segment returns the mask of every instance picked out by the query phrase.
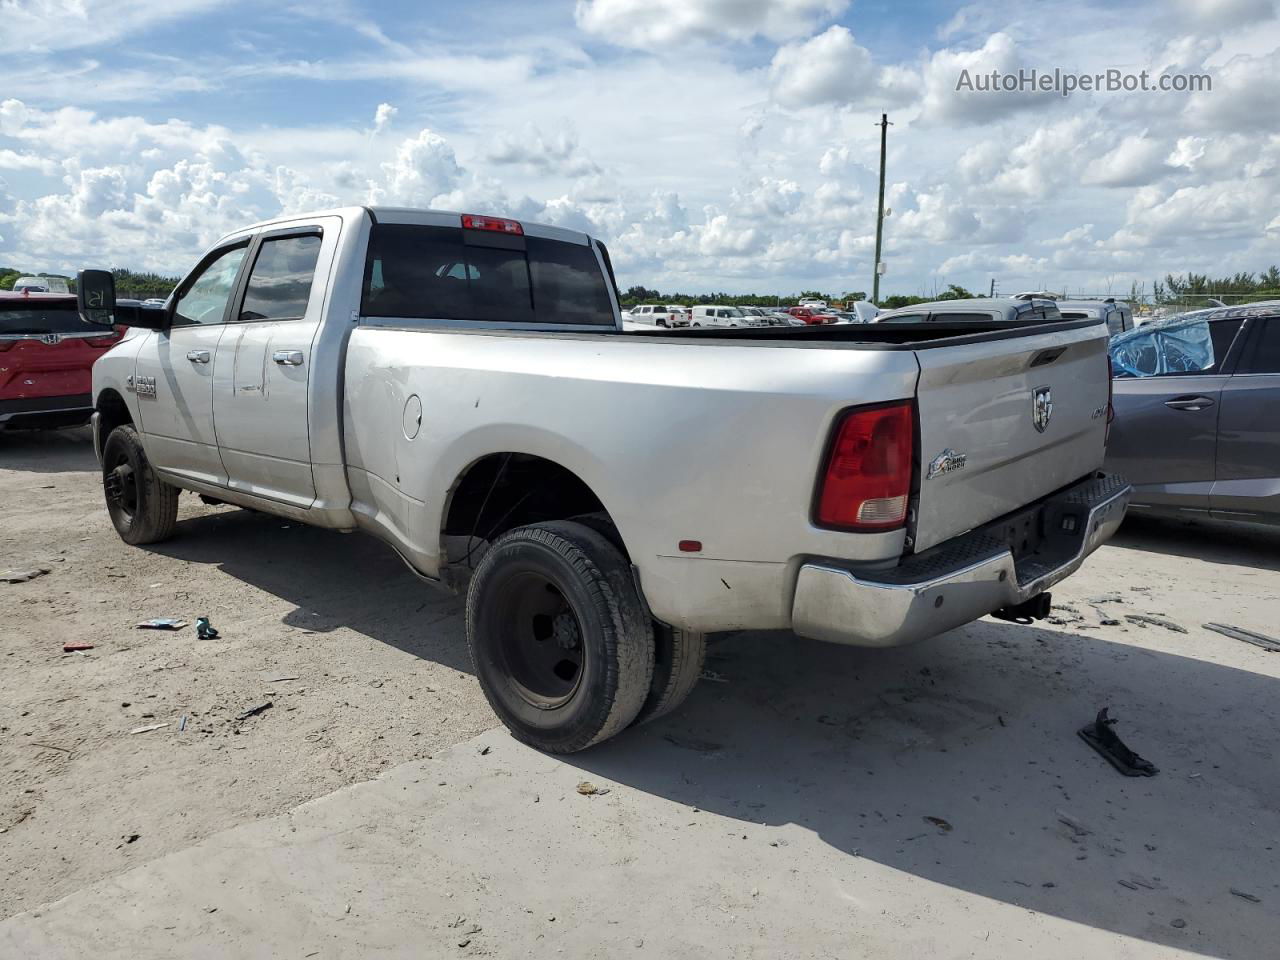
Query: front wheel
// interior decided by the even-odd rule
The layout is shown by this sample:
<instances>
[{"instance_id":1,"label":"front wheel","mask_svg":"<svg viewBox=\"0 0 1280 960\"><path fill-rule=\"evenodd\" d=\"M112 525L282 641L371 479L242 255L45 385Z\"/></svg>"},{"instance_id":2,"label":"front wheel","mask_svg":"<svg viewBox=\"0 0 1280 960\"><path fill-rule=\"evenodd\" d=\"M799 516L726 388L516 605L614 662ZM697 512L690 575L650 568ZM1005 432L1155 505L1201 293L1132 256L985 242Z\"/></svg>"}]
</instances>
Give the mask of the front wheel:
<instances>
[{"instance_id":1,"label":"front wheel","mask_svg":"<svg viewBox=\"0 0 1280 960\"><path fill-rule=\"evenodd\" d=\"M123 425L112 430L103 447L102 465L104 490L109 516L121 539L132 546L163 541L172 535L176 522L180 489L159 479L152 468L136 431L132 425Z\"/></svg>"},{"instance_id":2,"label":"front wheel","mask_svg":"<svg viewBox=\"0 0 1280 960\"><path fill-rule=\"evenodd\" d=\"M600 533L581 524L565 521L526 526L505 534L486 552L469 585L466 613L468 643L477 677L492 709L517 739L551 753L572 753L612 737L627 727L639 714L649 693L654 667L654 635L639 598L625 556Z\"/></svg>"}]
</instances>

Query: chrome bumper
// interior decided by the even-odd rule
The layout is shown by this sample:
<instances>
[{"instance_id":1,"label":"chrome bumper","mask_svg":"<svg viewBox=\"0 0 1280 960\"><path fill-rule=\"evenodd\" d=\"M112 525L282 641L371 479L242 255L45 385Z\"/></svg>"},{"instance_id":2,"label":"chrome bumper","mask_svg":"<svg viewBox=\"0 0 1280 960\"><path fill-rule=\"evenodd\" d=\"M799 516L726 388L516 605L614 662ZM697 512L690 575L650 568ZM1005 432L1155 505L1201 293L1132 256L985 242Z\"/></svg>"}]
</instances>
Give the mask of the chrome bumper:
<instances>
[{"instance_id":1,"label":"chrome bumper","mask_svg":"<svg viewBox=\"0 0 1280 960\"><path fill-rule=\"evenodd\" d=\"M878 571L854 571L830 562L809 562L800 567L792 612L793 630L802 636L859 646L895 646L922 640L1036 596L1079 569L1085 558L1113 535L1124 518L1132 488L1121 477L1100 474L1045 499L1039 505L1045 538L1034 552L1016 561L1008 546L993 535L998 523L958 538L913 557L897 567Z\"/></svg>"}]
</instances>

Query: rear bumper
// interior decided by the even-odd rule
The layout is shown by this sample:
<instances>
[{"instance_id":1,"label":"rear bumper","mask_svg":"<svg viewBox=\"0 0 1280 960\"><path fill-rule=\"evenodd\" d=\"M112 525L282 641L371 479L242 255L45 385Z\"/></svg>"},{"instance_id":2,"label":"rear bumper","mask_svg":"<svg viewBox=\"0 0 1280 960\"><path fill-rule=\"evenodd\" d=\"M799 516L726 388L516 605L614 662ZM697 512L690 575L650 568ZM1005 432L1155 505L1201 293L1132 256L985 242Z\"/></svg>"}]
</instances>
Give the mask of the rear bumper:
<instances>
[{"instance_id":1,"label":"rear bumper","mask_svg":"<svg viewBox=\"0 0 1280 960\"><path fill-rule=\"evenodd\" d=\"M1113 535L1124 518L1132 488L1119 476L1100 474L1049 496L1038 504L1044 539L1034 551L1016 560L1008 545L994 535L1000 521L916 555L895 568L874 572L849 570L833 562L810 562L800 567L793 604L792 623L795 633L823 640L861 646L894 646L918 641L972 621L997 610L1029 600L1079 569L1086 557Z\"/></svg>"},{"instance_id":2,"label":"rear bumper","mask_svg":"<svg viewBox=\"0 0 1280 960\"><path fill-rule=\"evenodd\" d=\"M90 394L56 397L27 398L0 400L0 429L43 428L80 425L89 422L93 409Z\"/></svg>"}]
</instances>

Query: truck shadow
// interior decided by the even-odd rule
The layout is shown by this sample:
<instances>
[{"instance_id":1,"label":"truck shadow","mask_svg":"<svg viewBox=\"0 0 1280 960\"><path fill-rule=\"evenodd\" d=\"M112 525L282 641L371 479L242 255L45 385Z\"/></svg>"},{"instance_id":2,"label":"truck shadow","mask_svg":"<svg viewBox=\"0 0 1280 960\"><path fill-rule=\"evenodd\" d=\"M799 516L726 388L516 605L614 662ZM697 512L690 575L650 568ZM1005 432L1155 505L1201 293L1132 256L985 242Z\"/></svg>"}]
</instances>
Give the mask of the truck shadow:
<instances>
[{"instance_id":1,"label":"truck shadow","mask_svg":"<svg viewBox=\"0 0 1280 960\"><path fill-rule=\"evenodd\" d=\"M44 474L98 470L93 447L92 433L88 426L64 429L0 431L0 469Z\"/></svg>"},{"instance_id":2,"label":"truck shadow","mask_svg":"<svg viewBox=\"0 0 1280 960\"><path fill-rule=\"evenodd\" d=\"M344 627L427 660L470 673L471 665L463 628L461 600L420 580L389 547L365 533L341 534L246 510L224 509L180 521L176 538L145 549L189 562L214 565L229 576L295 605L282 621L286 625L321 633Z\"/></svg>"},{"instance_id":3,"label":"truck shadow","mask_svg":"<svg viewBox=\"0 0 1280 960\"><path fill-rule=\"evenodd\" d=\"M816 643L785 633L746 633L721 637L710 649L706 677L676 714L578 755L555 759L583 772L673 802L673 826L684 827L692 808L730 819L770 856L803 870L796 833L813 833L850 863L849 884L864 882L855 857L970 894L1158 944L1230 959L1261 956L1280 939L1280 839L1280 765L1275 764L1280 697L1279 658L1247 649L1258 673L1128 644L1123 627L1076 633L983 620L913 648L869 650ZM389 548L368 536L337 534L231 509L182 521L178 538L152 549L167 556L207 564L296 606L284 622L316 631L348 628L419 657L470 673L460 601L419 581ZM1155 779L1123 778L1080 741L1075 732L1108 704L1127 743L1162 769ZM1207 652L1234 641L1193 630ZM1233 888L1261 898L1260 905L1230 893Z\"/></svg>"},{"instance_id":4,"label":"truck shadow","mask_svg":"<svg viewBox=\"0 0 1280 960\"><path fill-rule=\"evenodd\" d=\"M1130 514L1109 543L1112 547L1184 557L1214 563L1274 571L1280 569L1280 527L1249 523L1234 523L1212 520L1184 520Z\"/></svg>"},{"instance_id":5,"label":"truck shadow","mask_svg":"<svg viewBox=\"0 0 1280 960\"><path fill-rule=\"evenodd\" d=\"M1135 647L1115 639L983 621L913 648L879 651L831 646L776 633L743 634L715 645L708 667L723 682L702 681L684 710L566 761L592 775L676 802L672 827L685 828L692 808L729 818L763 850L762 880L783 867L812 868L786 849L786 836L809 831L848 858L847 889L867 881L855 857L962 891L1147 941L1221 957L1258 957L1279 941L1280 777L1275 748L1280 682L1274 677ZM1154 779L1122 777L1075 735L1106 704L1129 745L1162 769ZM706 829L719 837L734 828L709 819ZM1232 887L1263 899L1260 905L1231 894ZM1258 651L1259 669L1280 666Z\"/></svg>"}]
</instances>

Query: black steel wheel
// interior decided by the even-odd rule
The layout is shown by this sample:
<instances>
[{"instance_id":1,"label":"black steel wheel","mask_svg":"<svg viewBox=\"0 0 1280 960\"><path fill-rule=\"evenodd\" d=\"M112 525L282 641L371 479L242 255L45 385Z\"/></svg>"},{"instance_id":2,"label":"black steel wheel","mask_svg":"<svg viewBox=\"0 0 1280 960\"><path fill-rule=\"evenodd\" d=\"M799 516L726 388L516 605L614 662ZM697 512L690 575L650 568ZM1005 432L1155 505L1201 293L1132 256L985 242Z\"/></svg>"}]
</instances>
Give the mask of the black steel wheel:
<instances>
[{"instance_id":1,"label":"black steel wheel","mask_svg":"<svg viewBox=\"0 0 1280 960\"><path fill-rule=\"evenodd\" d=\"M158 542L171 536L176 523L179 489L160 480L152 469L136 431L130 424L114 428L103 447L102 468L104 493L108 513L117 532L126 543L137 545Z\"/></svg>"},{"instance_id":2,"label":"black steel wheel","mask_svg":"<svg viewBox=\"0 0 1280 960\"><path fill-rule=\"evenodd\" d=\"M548 752L571 753L602 741L625 729L641 711L649 691L654 665L654 640L651 622L645 617L626 559L603 535L578 523L564 521L521 527L502 536L486 553L470 583L467 601L467 637L478 680L492 708L517 739Z\"/></svg>"}]
</instances>

